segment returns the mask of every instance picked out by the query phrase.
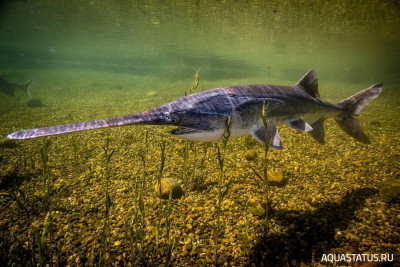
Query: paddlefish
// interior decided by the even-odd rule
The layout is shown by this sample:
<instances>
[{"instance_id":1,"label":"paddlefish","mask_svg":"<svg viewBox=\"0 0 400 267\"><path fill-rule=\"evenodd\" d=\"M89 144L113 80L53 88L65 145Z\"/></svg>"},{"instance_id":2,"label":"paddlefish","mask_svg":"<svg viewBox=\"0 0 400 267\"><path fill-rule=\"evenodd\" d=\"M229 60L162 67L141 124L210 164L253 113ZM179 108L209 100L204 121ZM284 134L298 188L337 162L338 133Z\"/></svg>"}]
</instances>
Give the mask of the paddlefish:
<instances>
[{"instance_id":1,"label":"paddlefish","mask_svg":"<svg viewBox=\"0 0 400 267\"><path fill-rule=\"evenodd\" d=\"M382 90L382 83L375 84L338 103L333 104L320 99L316 71L312 70L307 73L293 86L268 85L261 84L224 87L198 92L172 101L166 104L143 112L117 117L91 121L32 129L15 132L8 135L8 139L26 139L102 128L132 125L171 125L179 127L171 131L172 135L188 140L210 142L220 140L225 132L228 118L230 118L230 139L249 134L262 143L267 135L271 147L282 150L283 146L276 125L283 123L296 130L307 132L320 144L324 144L325 134L323 123L328 118L333 117L341 129L347 134L362 143L370 143L368 136L364 133L356 117L357 117L368 104L379 95ZM261 115L264 108L267 114L267 130L265 127Z\"/></svg>"},{"instance_id":2,"label":"paddlefish","mask_svg":"<svg viewBox=\"0 0 400 267\"><path fill-rule=\"evenodd\" d=\"M28 96L29 99L32 99L32 97L29 90L31 83L35 80L34 78L23 84L13 83L11 83L6 80L1 76L0 77L0 92L2 92L9 95L14 96L16 90L20 90L21 91Z\"/></svg>"}]
</instances>

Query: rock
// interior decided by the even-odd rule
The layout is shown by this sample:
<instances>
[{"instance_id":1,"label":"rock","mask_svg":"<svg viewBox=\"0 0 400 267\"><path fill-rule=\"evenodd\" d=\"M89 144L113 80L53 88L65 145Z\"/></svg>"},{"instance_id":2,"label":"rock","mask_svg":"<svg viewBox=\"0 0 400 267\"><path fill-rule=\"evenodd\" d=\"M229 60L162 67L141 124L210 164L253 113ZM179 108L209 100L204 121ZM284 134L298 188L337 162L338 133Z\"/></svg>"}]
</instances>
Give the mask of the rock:
<instances>
[{"instance_id":1,"label":"rock","mask_svg":"<svg viewBox=\"0 0 400 267\"><path fill-rule=\"evenodd\" d=\"M161 196L159 195L160 193L158 185L158 183L156 183L155 187L155 191L156 195L162 199L169 199L170 192L171 194L172 199L176 199L181 198L184 194L183 188L181 186L178 182L178 181L172 178L162 178L161 181Z\"/></svg>"},{"instance_id":2,"label":"rock","mask_svg":"<svg viewBox=\"0 0 400 267\"><path fill-rule=\"evenodd\" d=\"M393 202L400 201L400 180L395 178L389 178L385 180L384 180L379 190L379 194L381 201L386 202Z\"/></svg>"},{"instance_id":3,"label":"rock","mask_svg":"<svg viewBox=\"0 0 400 267\"><path fill-rule=\"evenodd\" d=\"M268 184L272 186L282 186L285 184L285 180L283 174L283 172L279 171L269 171L268 169L267 174L267 176Z\"/></svg>"},{"instance_id":4,"label":"rock","mask_svg":"<svg viewBox=\"0 0 400 267\"><path fill-rule=\"evenodd\" d=\"M266 207L265 203L251 203L249 209L248 207L248 212L254 216L258 216L260 217L264 216L266 211L265 208Z\"/></svg>"},{"instance_id":5,"label":"rock","mask_svg":"<svg viewBox=\"0 0 400 267\"><path fill-rule=\"evenodd\" d=\"M249 161L253 161L257 159L257 155L256 151L253 150L249 150L245 152L244 155L245 159Z\"/></svg>"}]
</instances>

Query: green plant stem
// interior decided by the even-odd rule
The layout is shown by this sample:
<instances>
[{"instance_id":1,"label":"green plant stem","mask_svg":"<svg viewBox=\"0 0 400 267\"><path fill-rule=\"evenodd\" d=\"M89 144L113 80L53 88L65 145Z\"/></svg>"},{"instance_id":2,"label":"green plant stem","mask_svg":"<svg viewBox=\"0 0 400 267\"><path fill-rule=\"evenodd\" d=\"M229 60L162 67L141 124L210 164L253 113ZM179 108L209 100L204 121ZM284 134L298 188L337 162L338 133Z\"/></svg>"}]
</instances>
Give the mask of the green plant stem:
<instances>
[{"instance_id":1,"label":"green plant stem","mask_svg":"<svg viewBox=\"0 0 400 267\"><path fill-rule=\"evenodd\" d=\"M182 153L184 158L183 167L183 180L185 184L186 188L188 183L189 164L189 141L184 141L184 147Z\"/></svg>"},{"instance_id":2,"label":"green plant stem","mask_svg":"<svg viewBox=\"0 0 400 267\"><path fill-rule=\"evenodd\" d=\"M111 149L109 145L111 139L107 138L106 143L102 148L104 152L105 166L106 167L105 176L106 183L105 188L105 219L103 228L102 239L102 248L100 257L99 262L99 266L105 265L106 261L105 254L110 252L110 245L107 236L108 238L110 230L109 223L109 216L110 210L112 203L111 198L109 194L109 189L111 173L112 168L111 163L111 159L114 153L114 149Z\"/></svg>"},{"instance_id":3,"label":"green plant stem","mask_svg":"<svg viewBox=\"0 0 400 267\"><path fill-rule=\"evenodd\" d=\"M263 170L264 178L264 188L266 203L266 209L265 207L266 215L264 229L264 234L267 235L269 231L269 206L270 202L269 197L268 173L268 161L267 163L269 147L270 149L271 136L268 136L267 130L268 128L267 116L267 112L268 104L267 105L265 101L263 103L262 118L264 129L265 129L264 134L264 162L263 166L264 166Z\"/></svg>"},{"instance_id":4,"label":"green plant stem","mask_svg":"<svg viewBox=\"0 0 400 267\"><path fill-rule=\"evenodd\" d=\"M158 211L158 219L156 225L155 231L156 245L156 253L161 259L162 255L159 245L160 245L160 241L161 223L163 211L163 205L161 195L162 190L161 185L161 181L163 172L165 165L165 140L163 140L160 144L161 153L160 156L160 167L157 175L158 193L159 200Z\"/></svg>"},{"instance_id":5,"label":"green plant stem","mask_svg":"<svg viewBox=\"0 0 400 267\"><path fill-rule=\"evenodd\" d=\"M42 166L42 173L43 193L43 200L45 211L48 212L50 208L50 199L49 201L50 193L51 182L50 175L49 158L49 154L51 143L50 139L45 138L44 141L40 151Z\"/></svg>"},{"instance_id":6,"label":"green plant stem","mask_svg":"<svg viewBox=\"0 0 400 267\"><path fill-rule=\"evenodd\" d=\"M230 116L227 118L225 130L222 136L222 152L219 145L217 143L217 155L220 171L218 187L218 191L217 214L217 228L215 232L215 238L214 236L215 246L215 265L218 265L218 237L221 232L222 224L221 220L222 210L221 206L223 201L229 190L230 184L232 183L232 179L225 183L225 160L226 150L227 144L231 134L231 118Z\"/></svg>"}]
</instances>

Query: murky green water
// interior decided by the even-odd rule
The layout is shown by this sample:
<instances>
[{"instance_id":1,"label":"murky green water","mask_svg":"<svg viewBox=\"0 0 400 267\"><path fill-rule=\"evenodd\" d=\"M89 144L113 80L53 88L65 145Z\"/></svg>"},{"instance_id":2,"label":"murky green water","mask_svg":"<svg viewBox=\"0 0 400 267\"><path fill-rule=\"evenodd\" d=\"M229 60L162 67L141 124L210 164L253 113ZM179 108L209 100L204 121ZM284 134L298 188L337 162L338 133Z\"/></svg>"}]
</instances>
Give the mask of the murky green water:
<instances>
[{"instance_id":1,"label":"murky green water","mask_svg":"<svg viewBox=\"0 0 400 267\"><path fill-rule=\"evenodd\" d=\"M216 80L226 78L265 77L265 81L276 78L292 80L313 67L317 70L324 81L368 83L382 80L388 83L399 82L399 5L394 1L336 1L330 4L323 1L293 1L289 2L271 1L236 1L232 2L184 1L72 1L7 1L1 7L0 49L1 67L15 69L24 68L67 68L86 69L178 79L185 79L201 67L204 80Z\"/></svg>"},{"instance_id":2,"label":"murky green water","mask_svg":"<svg viewBox=\"0 0 400 267\"><path fill-rule=\"evenodd\" d=\"M400 256L399 197L390 202L388 195L398 195L398 189L400 128L397 117L400 110L400 4L396 1L144 1L9 1L0 3L0 77L14 83L22 83L36 77L30 89L33 98L43 101L43 107L27 107L28 99L22 90L10 96L0 87L0 265L33 266L42 259L47 263L84 266L105 265L125 266L170 264L180 266L245 265L286 266L317 265L323 253L393 253L397 264ZM169 135L166 127L141 126L108 129L9 143L3 138L11 132L30 128L119 116L149 109L184 95L192 85L194 73L200 69L199 88L210 89L216 87L259 83L291 85L310 69L317 70L321 98L331 102L339 101L377 82L384 82L383 93L361 113L360 122L373 143L369 146L358 143L340 131L333 120L326 120L326 144L322 147L307 135L299 135L285 126L278 127L285 149L270 151L266 162L262 145L243 137L228 142L225 152L225 174L221 177L217 146L223 151L222 144L187 143ZM164 141L166 158L162 178L176 178L186 191L185 198L163 203L153 194L162 161L161 145ZM283 175L285 183L268 188L272 205L267 236L263 231L266 219L259 214L265 202L264 188L253 171L262 173L264 161L275 176ZM106 139L114 152L109 175L104 158ZM44 156L45 140L51 140L47 163ZM246 161L245 152L255 153L256 159ZM106 190L111 198L111 209L106 208ZM226 196L218 203L221 191L227 187ZM45 252L39 250L41 241ZM144 210L138 211L141 202Z\"/></svg>"}]
</instances>

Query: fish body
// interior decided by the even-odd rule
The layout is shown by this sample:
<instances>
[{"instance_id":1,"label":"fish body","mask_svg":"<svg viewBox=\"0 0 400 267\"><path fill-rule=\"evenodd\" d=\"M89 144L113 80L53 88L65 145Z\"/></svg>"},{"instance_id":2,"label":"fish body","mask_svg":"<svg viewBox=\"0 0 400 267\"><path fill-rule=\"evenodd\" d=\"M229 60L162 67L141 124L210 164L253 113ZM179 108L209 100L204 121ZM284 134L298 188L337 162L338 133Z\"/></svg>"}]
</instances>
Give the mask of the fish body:
<instances>
[{"instance_id":1,"label":"fish body","mask_svg":"<svg viewBox=\"0 0 400 267\"><path fill-rule=\"evenodd\" d=\"M15 95L15 91L21 91L28 96L29 99L32 99L29 89L30 86L34 79L29 80L27 83L20 84L18 83L12 83L7 81L7 80L0 76L0 92L13 96Z\"/></svg>"},{"instance_id":2,"label":"fish body","mask_svg":"<svg viewBox=\"0 0 400 267\"><path fill-rule=\"evenodd\" d=\"M279 149L283 148L276 125L284 123L297 130L309 132L312 137L320 143L324 144L324 135L323 120L333 116L340 128L355 139L364 143L370 143L369 139L362 130L355 116L359 115L362 109L378 96L382 89L382 84L376 84L338 103L334 104L321 100L318 91L318 84L315 71L311 70L307 73L293 86L267 85L246 85L217 88L192 94L175 100L153 109L125 116L85 122L25 130L9 134L8 139L25 139L93 129L130 125L171 125L179 127L171 131L172 135L190 140L210 142L220 140L224 133L227 126L227 121L230 117L230 138L235 138L243 135L250 134L260 142L264 142L265 131L272 147ZM267 114L267 129L264 128L261 115L265 104Z\"/></svg>"}]
</instances>

